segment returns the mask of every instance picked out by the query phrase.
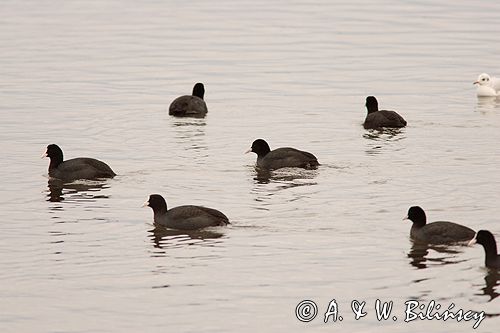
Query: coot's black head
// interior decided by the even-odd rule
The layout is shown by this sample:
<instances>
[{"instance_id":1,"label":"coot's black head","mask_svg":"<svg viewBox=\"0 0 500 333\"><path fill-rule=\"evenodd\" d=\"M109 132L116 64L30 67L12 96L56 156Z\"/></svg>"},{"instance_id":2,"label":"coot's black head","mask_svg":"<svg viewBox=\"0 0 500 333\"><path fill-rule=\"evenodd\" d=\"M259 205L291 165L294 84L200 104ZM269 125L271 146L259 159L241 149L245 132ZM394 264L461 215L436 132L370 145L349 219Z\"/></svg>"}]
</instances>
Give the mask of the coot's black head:
<instances>
[{"instance_id":1,"label":"coot's black head","mask_svg":"<svg viewBox=\"0 0 500 333\"><path fill-rule=\"evenodd\" d=\"M259 157L263 157L268 153L270 152L270 148L268 144L265 140L261 139L257 139L252 143L251 150L249 151L256 153Z\"/></svg>"},{"instance_id":2,"label":"coot's black head","mask_svg":"<svg viewBox=\"0 0 500 333\"><path fill-rule=\"evenodd\" d=\"M57 166L63 162L63 153L61 149L58 145L54 144L49 144L51 145L48 145L45 153L42 157L49 157L51 161L49 167L50 168L57 168Z\"/></svg>"},{"instance_id":3,"label":"coot's black head","mask_svg":"<svg viewBox=\"0 0 500 333\"><path fill-rule=\"evenodd\" d=\"M473 243L478 243L482 245L485 251L485 265L491 268L500 269L500 257L497 253L497 247L495 239L492 233L486 230L479 230L473 239L469 242L469 246L475 244Z\"/></svg>"},{"instance_id":4,"label":"coot's black head","mask_svg":"<svg viewBox=\"0 0 500 333\"><path fill-rule=\"evenodd\" d=\"M155 213L163 213L167 211L167 205L165 200L161 195L157 194L151 194L149 197L148 201L144 202L144 206L148 206L152 208Z\"/></svg>"},{"instance_id":5,"label":"coot's black head","mask_svg":"<svg viewBox=\"0 0 500 333\"><path fill-rule=\"evenodd\" d=\"M426 223L426 215L424 211L421 207L417 206L413 206L409 208L408 213L406 219L408 219L418 226L424 226Z\"/></svg>"},{"instance_id":6,"label":"coot's black head","mask_svg":"<svg viewBox=\"0 0 500 333\"><path fill-rule=\"evenodd\" d=\"M378 111L378 103L377 99L373 96L369 96L366 98L366 102L365 105L368 111L368 113L370 113Z\"/></svg>"},{"instance_id":7,"label":"coot's black head","mask_svg":"<svg viewBox=\"0 0 500 333\"><path fill-rule=\"evenodd\" d=\"M487 230L482 230L478 231L475 237L476 243L480 244L484 246L490 245L492 244L496 244L495 238L491 232Z\"/></svg>"},{"instance_id":8,"label":"coot's black head","mask_svg":"<svg viewBox=\"0 0 500 333\"><path fill-rule=\"evenodd\" d=\"M63 153L61 149L58 145L54 144L51 144L47 146L47 147L45 155L46 156L50 158L59 158L59 156L62 160L63 156Z\"/></svg>"},{"instance_id":9,"label":"coot's black head","mask_svg":"<svg viewBox=\"0 0 500 333\"><path fill-rule=\"evenodd\" d=\"M204 98L204 95L205 91L203 83L196 83L193 88L192 96L196 96L202 99Z\"/></svg>"}]
</instances>

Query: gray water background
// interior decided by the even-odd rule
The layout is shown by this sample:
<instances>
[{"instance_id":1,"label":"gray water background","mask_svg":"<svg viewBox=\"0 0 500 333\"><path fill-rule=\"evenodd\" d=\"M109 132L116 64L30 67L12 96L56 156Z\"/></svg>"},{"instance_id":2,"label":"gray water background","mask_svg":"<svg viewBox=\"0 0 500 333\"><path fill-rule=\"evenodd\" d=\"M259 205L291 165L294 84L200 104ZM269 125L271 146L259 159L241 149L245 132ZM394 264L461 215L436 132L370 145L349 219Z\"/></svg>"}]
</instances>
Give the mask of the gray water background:
<instances>
[{"instance_id":1,"label":"gray water background","mask_svg":"<svg viewBox=\"0 0 500 333\"><path fill-rule=\"evenodd\" d=\"M5 332L323 332L347 329L358 332L471 332L473 322L415 320L404 324L404 301L415 299L489 314L476 331L495 332L500 323L499 276L485 270L482 247L421 248L409 240L410 223L401 220L411 205L421 205L430 220L452 220L476 229L489 229L500 239L499 175L500 101L496 99L477 100L472 83L481 72L500 76L500 3L489 1L136 1L21 1L0 2L0 141L2 146L0 203L0 331ZM154 232L151 209L140 207L150 193L163 193L170 207L195 203L219 209L229 216L233 225L190 235ZM50 142L60 144L67 158L87 156L103 159L119 174L115 179L100 183L79 182L52 194L47 183L47 160L38 159ZM316 171L283 170L263 178L254 171L255 154L242 154L256 138L265 138L273 148L289 146L313 152L323 165ZM361 125L365 115L364 100L367 95L376 95L382 108L398 110L408 121L408 127L395 133L366 131ZM168 104L177 96L190 93L194 82L204 82L209 113L205 119L176 119L168 116ZM304 298L316 301L320 314L308 324L295 319L295 306ZM375 300L393 301L397 321L377 321L374 312ZM324 324L322 316L332 298L338 302L343 321ZM366 301L367 317L355 321L349 306L352 300Z\"/></svg>"}]
</instances>

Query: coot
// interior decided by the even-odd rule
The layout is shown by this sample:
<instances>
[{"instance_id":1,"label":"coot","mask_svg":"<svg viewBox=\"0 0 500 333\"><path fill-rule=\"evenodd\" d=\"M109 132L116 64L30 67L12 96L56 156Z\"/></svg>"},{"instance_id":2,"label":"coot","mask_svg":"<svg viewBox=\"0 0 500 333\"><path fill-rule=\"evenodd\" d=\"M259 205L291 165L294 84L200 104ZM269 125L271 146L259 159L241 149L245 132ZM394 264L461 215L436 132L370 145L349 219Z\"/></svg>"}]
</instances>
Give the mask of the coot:
<instances>
[{"instance_id":1,"label":"coot","mask_svg":"<svg viewBox=\"0 0 500 333\"><path fill-rule=\"evenodd\" d=\"M200 206L190 205L185 205L167 209L167 204L164 198L158 194L151 194L148 200L142 205L152 207L154 214L154 223L169 228L183 230L193 230L213 226L224 226L230 223L229 222L228 218L221 212L215 209Z\"/></svg>"},{"instance_id":2,"label":"coot","mask_svg":"<svg viewBox=\"0 0 500 333\"><path fill-rule=\"evenodd\" d=\"M377 99L373 96L368 96L366 99L366 104L365 104L368 113L366 117L363 125L365 129L376 129L384 127L388 127L397 128L405 127L407 123L404 118L394 111L386 110L378 110L378 104Z\"/></svg>"},{"instance_id":3,"label":"coot","mask_svg":"<svg viewBox=\"0 0 500 333\"><path fill-rule=\"evenodd\" d=\"M68 182L80 179L87 179L92 180L102 178L112 178L117 174L105 163L96 159L84 157L75 158L64 161L63 157L63 153L60 147L55 144L49 144L43 157L50 157L50 162L48 172L50 177L59 179L63 181Z\"/></svg>"},{"instance_id":4,"label":"coot","mask_svg":"<svg viewBox=\"0 0 500 333\"><path fill-rule=\"evenodd\" d=\"M413 221L410 233L410 237L414 240L431 244L447 244L463 242L467 242L473 238L475 234L475 231L462 225L456 223L444 221L439 221L426 224L426 215L423 209L417 205L409 208L407 217L404 218Z\"/></svg>"},{"instance_id":5,"label":"coot","mask_svg":"<svg viewBox=\"0 0 500 333\"><path fill-rule=\"evenodd\" d=\"M273 170L286 167L296 167L308 169L314 169L318 167L319 163L317 159L313 154L293 148L286 147L284 148L278 148L271 151L269 146L265 140L261 139L257 139L253 143L250 149L245 153L252 152L257 153L257 166L264 169Z\"/></svg>"},{"instance_id":6,"label":"coot","mask_svg":"<svg viewBox=\"0 0 500 333\"><path fill-rule=\"evenodd\" d=\"M170 104L169 111L169 115L180 117L201 117L205 116L208 111L206 104L204 100L204 95L205 91L203 83L196 83L193 88L192 95L187 95L181 96L177 98Z\"/></svg>"},{"instance_id":7,"label":"coot","mask_svg":"<svg viewBox=\"0 0 500 333\"><path fill-rule=\"evenodd\" d=\"M485 265L490 268L500 268L500 256L497 252L497 247L495 239L493 235L490 231L484 230L480 230L475 236L469 243L469 245L473 245L473 244L477 243L482 245L485 251Z\"/></svg>"}]
</instances>

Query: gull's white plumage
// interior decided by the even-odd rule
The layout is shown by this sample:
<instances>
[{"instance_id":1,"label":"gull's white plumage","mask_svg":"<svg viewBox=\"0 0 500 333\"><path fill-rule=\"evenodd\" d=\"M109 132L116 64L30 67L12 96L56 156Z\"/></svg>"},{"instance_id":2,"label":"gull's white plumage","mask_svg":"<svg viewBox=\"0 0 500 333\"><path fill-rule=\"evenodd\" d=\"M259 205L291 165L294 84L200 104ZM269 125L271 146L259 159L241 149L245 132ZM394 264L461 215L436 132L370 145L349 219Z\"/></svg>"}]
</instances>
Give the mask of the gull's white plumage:
<instances>
[{"instance_id":1,"label":"gull's white plumage","mask_svg":"<svg viewBox=\"0 0 500 333\"><path fill-rule=\"evenodd\" d=\"M500 96L500 79L495 77L491 77L485 73L481 73L473 84L477 85L477 89L476 92L478 97L493 97Z\"/></svg>"}]
</instances>

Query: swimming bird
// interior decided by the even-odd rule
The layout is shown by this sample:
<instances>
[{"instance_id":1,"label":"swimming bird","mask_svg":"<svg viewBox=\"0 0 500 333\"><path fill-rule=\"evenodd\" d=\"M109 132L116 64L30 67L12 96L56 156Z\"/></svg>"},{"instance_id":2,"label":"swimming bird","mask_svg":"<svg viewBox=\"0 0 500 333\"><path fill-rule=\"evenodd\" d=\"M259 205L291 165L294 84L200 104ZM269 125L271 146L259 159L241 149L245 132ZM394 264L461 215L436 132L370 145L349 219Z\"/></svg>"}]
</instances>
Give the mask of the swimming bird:
<instances>
[{"instance_id":1,"label":"swimming bird","mask_svg":"<svg viewBox=\"0 0 500 333\"><path fill-rule=\"evenodd\" d=\"M63 157L63 153L60 147L55 144L48 145L45 154L41 157L49 157L50 161L48 173L51 178L56 178L66 182L70 182L79 179L88 179L90 180L102 178L112 178L117 174L105 163L96 159L84 157L75 158L64 161Z\"/></svg>"},{"instance_id":2,"label":"swimming bird","mask_svg":"<svg viewBox=\"0 0 500 333\"><path fill-rule=\"evenodd\" d=\"M410 219L413 223L410 233L410 237L416 241L424 242L430 244L447 244L463 242L467 242L473 238L475 234L475 231L462 225L456 223L444 221L439 221L426 224L426 215L423 209L417 205L409 208L407 216L403 219Z\"/></svg>"},{"instance_id":3,"label":"swimming bird","mask_svg":"<svg viewBox=\"0 0 500 333\"><path fill-rule=\"evenodd\" d=\"M500 96L500 79L494 77L490 77L487 73L483 73L479 75L477 79L473 84L477 86L476 92L478 97L493 97Z\"/></svg>"},{"instance_id":4,"label":"swimming bird","mask_svg":"<svg viewBox=\"0 0 500 333\"><path fill-rule=\"evenodd\" d=\"M192 95L187 95L181 96L177 98L170 104L169 111L169 115L181 117L201 117L205 116L208 111L206 104L204 100L204 95L205 91L203 83L196 83L193 88Z\"/></svg>"},{"instance_id":5,"label":"swimming bird","mask_svg":"<svg viewBox=\"0 0 500 333\"><path fill-rule=\"evenodd\" d=\"M497 247L495 239L493 235L490 231L486 230L480 230L469 243L469 247L470 246L476 243L480 244L483 246L485 253L485 263L486 267L493 268L500 268L500 256L497 252Z\"/></svg>"},{"instance_id":6,"label":"swimming bird","mask_svg":"<svg viewBox=\"0 0 500 333\"><path fill-rule=\"evenodd\" d=\"M293 148L285 147L276 149L271 151L270 147L266 141L262 139L257 139L252 144L251 148L245 153L253 152L257 154L257 166L264 169L273 170L286 167L297 167L307 169L315 169L319 164L318 160L313 154Z\"/></svg>"},{"instance_id":7,"label":"swimming bird","mask_svg":"<svg viewBox=\"0 0 500 333\"><path fill-rule=\"evenodd\" d=\"M158 194L151 194L143 206L148 206L153 209L154 217L154 223L171 229L188 230L193 230L213 226L224 226L230 223L227 217L221 212L215 209L200 206L190 205L185 205L172 208L167 210L167 204L164 198Z\"/></svg>"},{"instance_id":8,"label":"swimming bird","mask_svg":"<svg viewBox=\"0 0 500 333\"><path fill-rule=\"evenodd\" d=\"M404 127L408 124L407 123L402 116L400 116L397 112L388 110L378 110L378 103L377 99L373 96L367 96L365 105L368 112L363 125L365 129L375 129L385 127L399 128Z\"/></svg>"}]
</instances>

